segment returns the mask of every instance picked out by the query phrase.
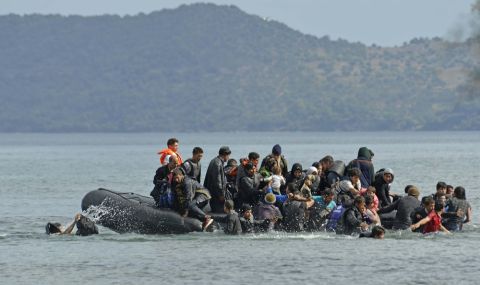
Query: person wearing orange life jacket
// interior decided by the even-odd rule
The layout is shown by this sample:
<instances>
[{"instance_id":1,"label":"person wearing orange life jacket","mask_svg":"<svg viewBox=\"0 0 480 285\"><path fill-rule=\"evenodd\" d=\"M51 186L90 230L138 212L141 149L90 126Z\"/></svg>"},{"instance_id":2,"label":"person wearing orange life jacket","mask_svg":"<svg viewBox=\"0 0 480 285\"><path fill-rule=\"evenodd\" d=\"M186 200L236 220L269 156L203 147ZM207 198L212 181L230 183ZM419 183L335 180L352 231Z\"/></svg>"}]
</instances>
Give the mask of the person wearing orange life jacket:
<instances>
[{"instance_id":1,"label":"person wearing orange life jacket","mask_svg":"<svg viewBox=\"0 0 480 285\"><path fill-rule=\"evenodd\" d=\"M160 155L160 165L164 165L168 164L169 159L168 158L172 155L176 155L178 160L178 164L180 165L184 162L183 161L179 153L178 152L179 141L175 138L169 138L167 142L167 148L163 149L157 153Z\"/></svg>"}]
</instances>

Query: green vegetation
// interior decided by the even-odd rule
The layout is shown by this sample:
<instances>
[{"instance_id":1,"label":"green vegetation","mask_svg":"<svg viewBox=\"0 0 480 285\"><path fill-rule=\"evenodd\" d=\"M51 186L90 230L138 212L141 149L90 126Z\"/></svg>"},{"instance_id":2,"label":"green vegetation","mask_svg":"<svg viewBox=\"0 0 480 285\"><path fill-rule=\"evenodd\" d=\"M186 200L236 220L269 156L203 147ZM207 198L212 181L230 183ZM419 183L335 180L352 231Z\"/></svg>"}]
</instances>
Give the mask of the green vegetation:
<instances>
[{"instance_id":1,"label":"green vegetation","mask_svg":"<svg viewBox=\"0 0 480 285\"><path fill-rule=\"evenodd\" d=\"M400 47L386 48L304 35L280 23L247 14L235 7L206 4L194 4L170 10L124 17L114 16L83 17L75 16L0 16L0 132L135 131L224 131L365 130L480 130L480 100L463 94L463 90L469 90L468 73L479 65L474 50L475 42L449 43L439 39L414 39Z\"/></svg>"}]
</instances>

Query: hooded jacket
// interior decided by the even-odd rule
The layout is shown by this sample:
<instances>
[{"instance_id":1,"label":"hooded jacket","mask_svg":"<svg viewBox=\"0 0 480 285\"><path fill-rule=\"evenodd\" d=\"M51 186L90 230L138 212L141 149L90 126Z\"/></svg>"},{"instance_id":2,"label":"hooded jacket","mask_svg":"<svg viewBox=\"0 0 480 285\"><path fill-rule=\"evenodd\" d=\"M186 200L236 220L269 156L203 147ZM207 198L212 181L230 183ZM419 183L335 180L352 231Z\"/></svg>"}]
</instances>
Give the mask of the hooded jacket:
<instances>
[{"instance_id":1,"label":"hooded jacket","mask_svg":"<svg viewBox=\"0 0 480 285\"><path fill-rule=\"evenodd\" d=\"M362 174L360 178L361 182L362 188L367 188L374 183L375 175L374 168L373 164L371 160L372 156L372 152L366 147L361 147L358 151L357 159L352 160L348 165L346 169L359 168Z\"/></svg>"},{"instance_id":2,"label":"hooded jacket","mask_svg":"<svg viewBox=\"0 0 480 285\"><path fill-rule=\"evenodd\" d=\"M384 171L379 171L375 176L375 180L373 186L374 186L376 190L376 194L379 200L381 208L386 207L392 203L389 193L390 188L390 184L386 183L383 176L384 175ZM392 178L392 183L394 179L394 174L392 173L391 172Z\"/></svg>"}]
</instances>

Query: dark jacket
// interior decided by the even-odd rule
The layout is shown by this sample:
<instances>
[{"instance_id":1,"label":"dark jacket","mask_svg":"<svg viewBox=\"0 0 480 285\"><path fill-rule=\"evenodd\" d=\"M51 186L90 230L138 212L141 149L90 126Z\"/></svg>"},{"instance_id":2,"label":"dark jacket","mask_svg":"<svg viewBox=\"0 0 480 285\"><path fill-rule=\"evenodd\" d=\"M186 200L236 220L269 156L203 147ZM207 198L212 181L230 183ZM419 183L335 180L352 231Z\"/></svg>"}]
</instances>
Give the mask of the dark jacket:
<instances>
[{"instance_id":1,"label":"dark jacket","mask_svg":"<svg viewBox=\"0 0 480 285\"><path fill-rule=\"evenodd\" d=\"M415 208L413 212L410 215L410 219L411 217L412 224L414 224L418 222L429 215L427 214L429 214L423 206L421 206L416 208ZM413 231L415 232L423 232L424 225L423 225L418 228Z\"/></svg>"},{"instance_id":2,"label":"dark jacket","mask_svg":"<svg viewBox=\"0 0 480 285\"><path fill-rule=\"evenodd\" d=\"M284 211L284 216L283 221L284 229L288 232L299 232L304 231L305 227L306 218L305 217L305 213L307 209L306 203L302 201L288 200L284 203L283 209Z\"/></svg>"},{"instance_id":3,"label":"dark jacket","mask_svg":"<svg viewBox=\"0 0 480 285\"><path fill-rule=\"evenodd\" d=\"M392 203L392 201L389 194L390 188L390 184L386 183L383 177L383 172L380 172L376 174L375 179L373 186L374 186L376 190L376 194L379 200L379 204L380 208L386 207Z\"/></svg>"},{"instance_id":4,"label":"dark jacket","mask_svg":"<svg viewBox=\"0 0 480 285\"><path fill-rule=\"evenodd\" d=\"M207 190L199 183L195 180L185 176L183 182L178 184L174 186L173 197L173 204L175 210L181 213L189 207L189 203L192 201L195 196L197 191L201 191L209 198L209 194Z\"/></svg>"},{"instance_id":5,"label":"dark jacket","mask_svg":"<svg viewBox=\"0 0 480 285\"><path fill-rule=\"evenodd\" d=\"M296 163L292 165L292 169L291 170L286 177L286 182L285 187L290 183L294 183L297 187L298 189L302 189L301 188L305 179L305 174L302 170L302 166L300 163ZM295 177L294 173L296 169L298 169L303 172L302 173L299 178Z\"/></svg>"},{"instance_id":6,"label":"dark jacket","mask_svg":"<svg viewBox=\"0 0 480 285\"><path fill-rule=\"evenodd\" d=\"M262 195L262 191L259 190L260 181L256 175L251 176L245 176L240 180L238 192L239 198L239 203L240 205L245 203L248 204L252 205L256 204L259 200L260 196Z\"/></svg>"},{"instance_id":7,"label":"dark jacket","mask_svg":"<svg viewBox=\"0 0 480 285\"><path fill-rule=\"evenodd\" d=\"M360 178L361 182L362 188L368 188L368 186L372 185L374 181L375 177L374 167L371 161L371 153L369 149L365 147L361 147L358 152L357 159L352 160L348 165L346 169L359 168L362 174Z\"/></svg>"},{"instance_id":8,"label":"dark jacket","mask_svg":"<svg viewBox=\"0 0 480 285\"><path fill-rule=\"evenodd\" d=\"M223 212L223 205L225 196L226 186L226 179L224 169L224 162L218 155L216 158L212 159L208 167L205 178L204 185L210 192L212 197L210 204L213 212Z\"/></svg>"},{"instance_id":9,"label":"dark jacket","mask_svg":"<svg viewBox=\"0 0 480 285\"><path fill-rule=\"evenodd\" d=\"M159 167L156 171L156 173L153 180L153 184L156 186L159 185L161 180L166 180L171 171L168 167L168 165L166 165Z\"/></svg>"},{"instance_id":10,"label":"dark jacket","mask_svg":"<svg viewBox=\"0 0 480 285\"><path fill-rule=\"evenodd\" d=\"M352 206L351 208L345 210L345 211L342 216L337 225L336 232L338 234L351 235L355 233L355 234L359 234L361 231L359 227L362 222L365 222L365 219L356 206Z\"/></svg>"},{"instance_id":11,"label":"dark jacket","mask_svg":"<svg viewBox=\"0 0 480 285\"><path fill-rule=\"evenodd\" d=\"M181 166L185 174L186 175L200 183L201 181L201 166L200 162L194 163L191 158L189 159L187 159Z\"/></svg>"},{"instance_id":12,"label":"dark jacket","mask_svg":"<svg viewBox=\"0 0 480 285\"><path fill-rule=\"evenodd\" d=\"M378 213L388 213L394 210L397 210L395 218L393 224L393 229L398 230L403 230L408 229L411 224L412 224L411 215L414 211L414 210L420 206L420 201L416 198L412 196L406 196L397 200L391 204L384 208L379 209Z\"/></svg>"},{"instance_id":13,"label":"dark jacket","mask_svg":"<svg viewBox=\"0 0 480 285\"><path fill-rule=\"evenodd\" d=\"M251 219L246 219L242 217L239 218L243 233L249 233L264 232L268 230L270 222L270 220L255 220L252 215Z\"/></svg>"}]
</instances>

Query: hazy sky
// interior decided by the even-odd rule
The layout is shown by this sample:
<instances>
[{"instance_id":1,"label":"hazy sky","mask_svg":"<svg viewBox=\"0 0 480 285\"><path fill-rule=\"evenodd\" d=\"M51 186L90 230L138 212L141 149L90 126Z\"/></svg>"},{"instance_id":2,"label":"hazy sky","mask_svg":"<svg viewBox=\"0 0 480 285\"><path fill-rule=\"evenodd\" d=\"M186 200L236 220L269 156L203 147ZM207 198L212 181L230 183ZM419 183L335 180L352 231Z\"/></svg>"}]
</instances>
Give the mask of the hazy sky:
<instances>
[{"instance_id":1,"label":"hazy sky","mask_svg":"<svg viewBox=\"0 0 480 285\"><path fill-rule=\"evenodd\" d=\"M178 0L0 0L0 15L13 13L18 14L27 14L38 13L42 14L85 15L117 14L122 15L128 14L134 15L140 12L146 13L167 8L175 8L182 4L201 2L235 5L247 13L254 14L282 22L293 28L302 32L318 36L328 35L333 39L341 38L351 41L358 41L368 44L376 44L384 46L400 45L404 42L416 37L433 37L437 36L452 39L463 38L468 32L470 9L475 0L220 0L200 1Z\"/></svg>"}]
</instances>

